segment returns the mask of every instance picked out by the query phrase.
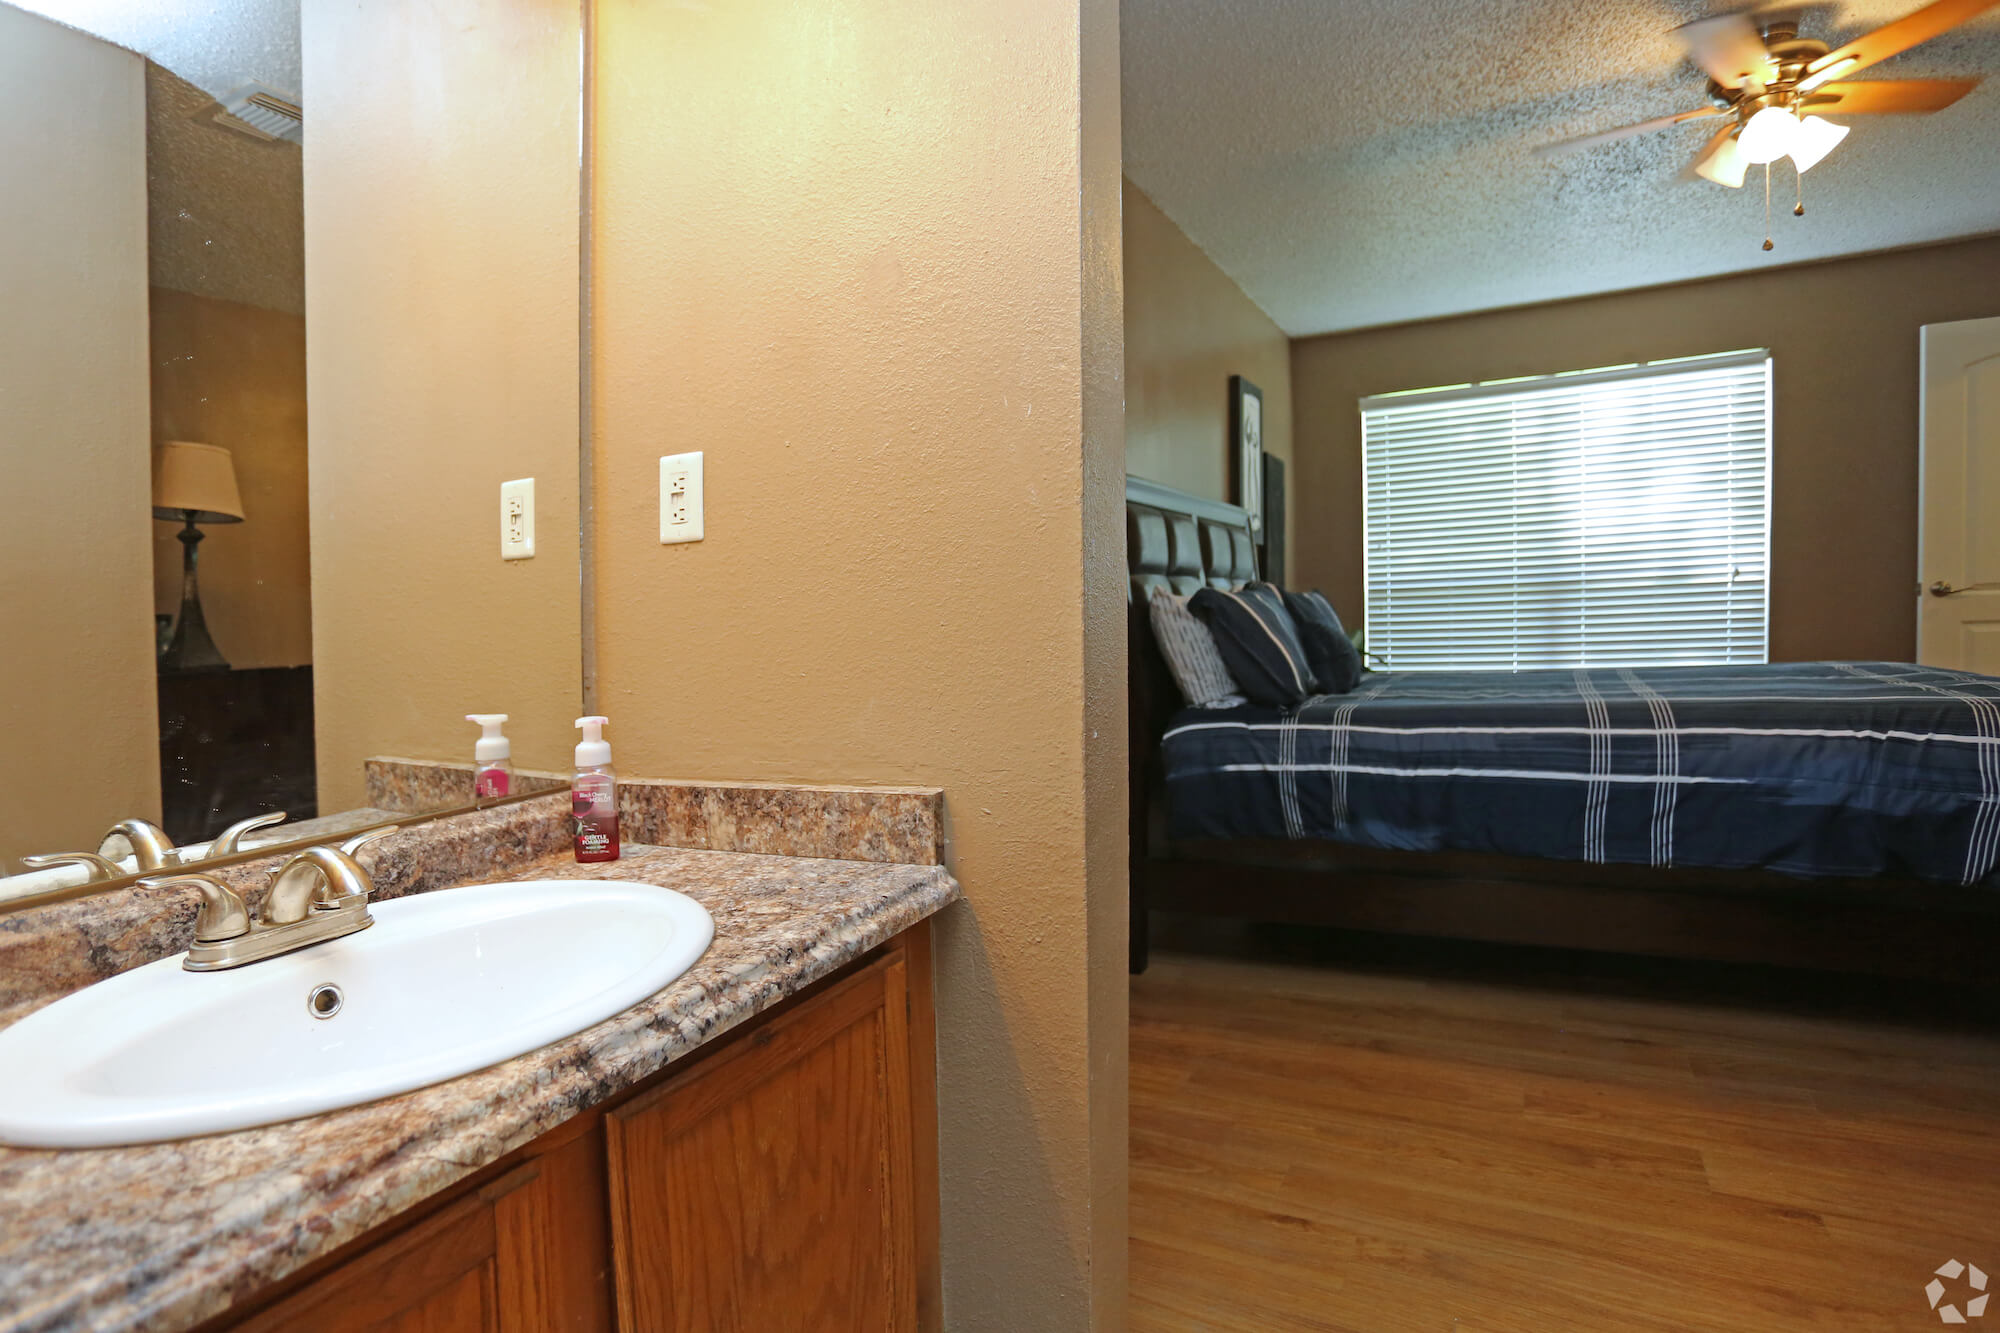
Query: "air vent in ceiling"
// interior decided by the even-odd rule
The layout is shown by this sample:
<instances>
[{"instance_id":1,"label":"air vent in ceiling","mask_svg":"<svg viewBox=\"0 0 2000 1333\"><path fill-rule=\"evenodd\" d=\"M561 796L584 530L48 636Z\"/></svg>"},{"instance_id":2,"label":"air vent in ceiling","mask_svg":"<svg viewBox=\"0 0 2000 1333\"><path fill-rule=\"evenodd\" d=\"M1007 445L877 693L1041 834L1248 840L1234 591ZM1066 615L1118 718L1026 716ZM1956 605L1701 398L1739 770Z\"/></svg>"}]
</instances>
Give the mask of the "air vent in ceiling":
<instances>
[{"instance_id":1,"label":"air vent in ceiling","mask_svg":"<svg viewBox=\"0 0 2000 1333\"><path fill-rule=\"evenodd\" d=\"M221 109L212 116L216 123L261 139L301 143L303 138L302 110L299 105L270 88L251 82L233 91L221 100Z\"/></svg>"}]
</instances>

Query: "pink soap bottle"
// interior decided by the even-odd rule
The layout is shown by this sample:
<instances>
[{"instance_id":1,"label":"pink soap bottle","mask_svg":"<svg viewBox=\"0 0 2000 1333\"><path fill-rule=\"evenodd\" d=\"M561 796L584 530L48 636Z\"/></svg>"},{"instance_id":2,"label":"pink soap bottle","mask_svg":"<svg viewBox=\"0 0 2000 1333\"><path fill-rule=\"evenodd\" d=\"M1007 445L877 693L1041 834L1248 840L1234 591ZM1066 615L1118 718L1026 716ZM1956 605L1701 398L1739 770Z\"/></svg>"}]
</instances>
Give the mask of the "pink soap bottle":
<instances>
[{"instance_id":1,"label":"pink soap bottle","mask_svg":"<svg viewBox=\"0 0 2000 1333\"><path fill-rule=\"evenodd\" d=\"M466 720L482 727L482 736L475 744L475 799L481 800L510 795L513 770L510 741L501 732L501 726L509 720L507 714L469 714Z\"/></svg>"},{"instance_id":2,"label":"pink soap bottle","mask_svg":"<svg viewBox=\"0 0 2000 1333\"><path fill-rule=\"evenodd\" d=\"M615 779L611 764L611 751L601 732L609 720L601 715L578 718L575 725L583 731L584 738L575 748L575 772L571 786L575 859L580 863L617 861L621 855Z\"/></svg>"}]
</instances>

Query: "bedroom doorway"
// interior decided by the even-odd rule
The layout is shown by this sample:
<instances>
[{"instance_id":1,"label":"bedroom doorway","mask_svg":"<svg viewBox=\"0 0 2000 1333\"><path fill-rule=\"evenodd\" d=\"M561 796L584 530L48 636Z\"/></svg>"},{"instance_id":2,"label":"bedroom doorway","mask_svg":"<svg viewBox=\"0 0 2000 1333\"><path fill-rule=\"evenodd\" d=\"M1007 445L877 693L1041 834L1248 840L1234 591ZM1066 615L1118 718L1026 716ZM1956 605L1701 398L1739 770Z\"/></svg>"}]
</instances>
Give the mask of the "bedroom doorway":
<instances>
[{"instance_id":1,"label":"bedroom doorway","mask_svg":"<svg viewBox=\"0 0 2000 1333\"><path fill-rule=\"evenodd\" d=\"M1924 665L2000 675L2000 527L1990 520L2000 505L2000 317L1926 325L1921 328L1919 608L1917 658Z\"/></svg>"}]
</instances>

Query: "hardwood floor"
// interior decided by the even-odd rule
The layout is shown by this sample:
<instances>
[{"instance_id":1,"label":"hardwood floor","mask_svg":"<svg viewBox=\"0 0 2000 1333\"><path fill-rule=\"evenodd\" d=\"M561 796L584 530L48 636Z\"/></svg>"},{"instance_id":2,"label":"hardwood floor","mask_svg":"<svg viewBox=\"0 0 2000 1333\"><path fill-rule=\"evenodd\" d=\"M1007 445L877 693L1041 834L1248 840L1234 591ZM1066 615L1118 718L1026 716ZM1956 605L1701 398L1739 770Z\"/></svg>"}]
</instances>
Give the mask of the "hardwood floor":
<instances>
[{"instance_id":1,"label":"hardwood floor","mask_svg":"<svg viewBox=\"0 0 2000 1333\"><path fill-rule=\"evenodd\" d=\"M1722 999L1706 973L1664 970L1665 982L1628 983L1650 965L1596 962L1604 976L1566 974L1522 984L1518 961L1384 966L1349 940L1335 961L1161 954L1131 986L1132 1330L1309 1330L1564 1333L1924 1329L1942 1327L1923 1291L1937 1266L1954 1257L2000 1276L2000 1035L1946 997L1904 1003L1902 1016L1884 1019L1833 983L1731 973ZM1944 1298L1962 1304L1974 1294L1961 1278Z\"/></svg>"}]
</instances>

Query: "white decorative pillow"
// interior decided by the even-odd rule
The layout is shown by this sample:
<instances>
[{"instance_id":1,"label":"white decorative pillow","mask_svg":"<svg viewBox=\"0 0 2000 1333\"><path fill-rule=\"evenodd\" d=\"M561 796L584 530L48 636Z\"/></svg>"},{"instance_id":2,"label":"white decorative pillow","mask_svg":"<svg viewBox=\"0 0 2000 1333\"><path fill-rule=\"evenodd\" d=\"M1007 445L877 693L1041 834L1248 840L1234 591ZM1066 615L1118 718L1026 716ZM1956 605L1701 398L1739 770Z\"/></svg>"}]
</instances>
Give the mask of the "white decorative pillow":
<instances>
[{"instance_id":1,"label":"white decorative pillow","mask_svg":"<svg viewBox=\"0 0 2000 1333\"><path fill-rule=\"evenodd\" d=\"M1149 596L1149 616L1155 640L1180 690L1191 706L1206 708L1239 707L1246 702L1222 657L1212 631L1187 608L1189 599L1163 588L1154 588Z\"/></svg>"}]
</instances>

